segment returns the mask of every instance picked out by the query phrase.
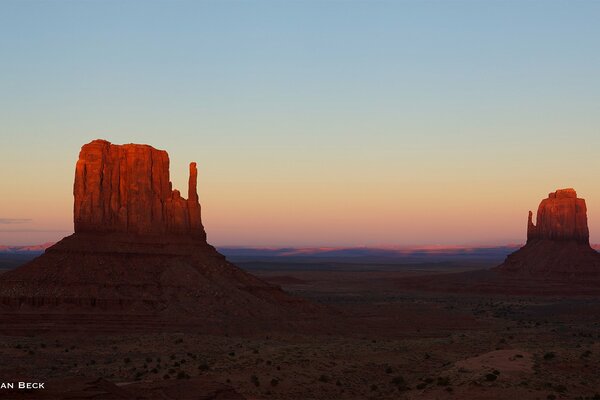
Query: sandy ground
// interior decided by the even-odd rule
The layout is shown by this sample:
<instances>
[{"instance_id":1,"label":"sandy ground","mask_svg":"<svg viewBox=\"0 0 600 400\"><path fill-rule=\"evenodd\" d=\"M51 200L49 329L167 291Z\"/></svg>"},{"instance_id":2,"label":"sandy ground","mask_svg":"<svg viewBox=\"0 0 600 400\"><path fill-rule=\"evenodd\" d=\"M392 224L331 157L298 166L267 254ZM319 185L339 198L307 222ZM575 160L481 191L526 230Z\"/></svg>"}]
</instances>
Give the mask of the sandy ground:
<instances>
[{"instance_id":1,"label":"sandy ground","mask_svg":"<svg viewBox=\"0 0 600 400\"><path fill-rule=\"evenodd\" d=\"M228 387L252 399L600 399L600 299L538 297L447 295L436 293L405 293L394 284L396 278L417 273L413 271L396 272L288 271L284 273L273 271L252 271L258 275L281 285L288 291L333 308L339 312L341 329L336 333L306 334L274 332L245 336L218 336L187 332L144 332L133 334L104 333L100 334L45 334L29 336L3 336L0 345L0 374L3 380L24 378L51 383L67 377L102 378L122 388L139 388L201 379ZM172 392L172 398L199 398L197 392Z\"/></svg>"}]
</instances>

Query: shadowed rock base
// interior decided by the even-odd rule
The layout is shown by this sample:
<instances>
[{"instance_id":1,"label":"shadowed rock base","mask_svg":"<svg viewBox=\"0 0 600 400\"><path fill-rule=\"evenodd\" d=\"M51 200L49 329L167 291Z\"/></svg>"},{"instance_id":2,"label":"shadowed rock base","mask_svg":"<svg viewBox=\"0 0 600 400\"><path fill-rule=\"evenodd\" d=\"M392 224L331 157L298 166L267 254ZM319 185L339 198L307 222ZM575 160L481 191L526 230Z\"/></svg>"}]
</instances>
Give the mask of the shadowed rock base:
<instances>
[{"instance_id":1,"label":"shadowed rock base","mask_svg":"<svg viewBox=\"0 0 600 400\"><path fill-rule=\"evenodd\" d=\"M231 331L245 332L294 326L294 322L310 316L319 308L285 293L277 286L267 283L243 271L230 263L211 246L205 242L183 237L167 237L133 236L129 234L104 234L76 233L47 249L46 253L20 268L3 274L0 284L0 310L6 314L16 312L24 315L19 318L8 318L7 322L27 319L25 315L38 315L37 321L57 325L71 326L73 330L105 321L112 328L159 326L194 327L202 331L218 333ZM84 318L68 318L84 313Z\"/></svg>"}]
</instances>

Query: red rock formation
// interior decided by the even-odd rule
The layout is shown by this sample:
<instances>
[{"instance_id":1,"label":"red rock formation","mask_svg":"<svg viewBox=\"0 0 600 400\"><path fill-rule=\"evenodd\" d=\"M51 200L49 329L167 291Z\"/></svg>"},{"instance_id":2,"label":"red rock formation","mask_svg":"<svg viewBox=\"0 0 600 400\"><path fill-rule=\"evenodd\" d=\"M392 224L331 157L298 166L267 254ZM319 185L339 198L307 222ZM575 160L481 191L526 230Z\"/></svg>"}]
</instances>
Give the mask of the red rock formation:
<instances>
[{"instance_id":1,"label":"red rock formation","mask_svg":"<svg viewBox=\"0 0 600 400\"><path fill-rule=\"evenodd\" d=\"M539 206L537 214L537 225L533 224L531 210L529 213L527 236L527 243L538 240L574 240L580 243L589 244L589 231L587 223L587 210L585 200L578 198L575 189L562 189L549 194L548 198L543 200Z\"/></svg>"},{"instance_id":2,"label":"red rock formation","mask_svg":"<svg viewBox=\"0 0 600 400\"><path fill-rule=\"evenodd\" d=\"M76 167L74 190L74 214L75 232L116 232L149 235L173 234L194 236L205 240L206 236L201 221L200 207L196 189L197 171L195 162L190 164L190 175L187 200L181 197L180 192L172 189L169 174L169 158L167 152L145 145L134 144L114 145L104 140L95 140L82 147Z\"/></svg>"},{"instance_id":3,"label":"red rock formation","mask_svg":"<svg viewBox=\"0 0 600 400\"><path fill-rule=\"evenodd\" d=\"M537 224L533 223L531 210L529 213L527 229L527 241L526 245L513 254L509 255L503 264L496 268L496 271L556 279L585 279L600 277L600 255L589 246L589 231L587 223L587 210L585 200L578 198L575 189L562 189L552 193L540 203L537 214Z\"/></svg>"},{"instance_id":4,"label":"red rock formation","mask_svg":"<svg viewBox=\"0 0 600 400\"><path fill-rule=\"evenodd\" d=\"M33 312L40 325L71 330L72 324L118 328L154 326L158 329L175 326L193 326L196 331L217 332L249 331L287 325L302 315L312 318L317 307L288 295L277 286L263 281L231 264L206 242L197 192L197 167L191 162L187 201L172 187L169 178L169 159L166 152L142 144L113 145L103 140L96 140L82 147L76 169L74 191L74 211L75 233L48 248L44 254L30 262L0 276L0 309L9 321L21 320L10 313ZM86 315L85 322L80 319L79 315Z\"/></svg>"}]
</instances>

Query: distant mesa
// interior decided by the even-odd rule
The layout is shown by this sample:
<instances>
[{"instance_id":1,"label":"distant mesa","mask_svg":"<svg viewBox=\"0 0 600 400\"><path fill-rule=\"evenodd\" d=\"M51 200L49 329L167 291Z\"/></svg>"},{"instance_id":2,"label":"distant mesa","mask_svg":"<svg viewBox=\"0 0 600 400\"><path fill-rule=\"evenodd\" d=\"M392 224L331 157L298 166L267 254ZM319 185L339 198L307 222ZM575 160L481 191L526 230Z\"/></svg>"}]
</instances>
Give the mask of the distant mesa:
<instances>
[{"instance_id":1,"label":"distant mesa","mask_svg":"<svg viewBox=\"0 0 600 400\"><path fill-rule=\"evenodd\" d=\"M529 214L527 228L527 241L526 245L514 253L508 256L506 261L496 269L505 273L530 275L540 277L573 278L584 278L592 276L600 276L600 255L589 245L589 231L587 221L587 210L585 200L577 197L577 193L573 188L557 190L549 194L548 198L542 200L538 208L536 224L533 223L531 210Z\"/></svg>"},{"instance_id":2,"label":"distant mesa","mask_svg":"<svg viewBox=\"0 0 600 400\"><path fill-rule=\"evenodd\" d=\"M109 326L121 328L129 324L133 326L172 326L177 324L196 326L203 331L230 332L285 325L295 318L313 313L317 307L305 301L289 296L277 286L258 279L231 264L206 241L197 191L197 166L191 162L187 200L177 190L173 190L169 175L169 158L167 152L139 144L114 145L104 140L95 140L82 147L76 167L74 187L74 217L75 233L50 247L38 258L0 276L0 309L6 313L34 313L55 321L68 324L98 323L100 316L109 322L100 323L105 330ZM70 321L68 315L88 315L85 320Z\"/></svg>"}]
</instances>

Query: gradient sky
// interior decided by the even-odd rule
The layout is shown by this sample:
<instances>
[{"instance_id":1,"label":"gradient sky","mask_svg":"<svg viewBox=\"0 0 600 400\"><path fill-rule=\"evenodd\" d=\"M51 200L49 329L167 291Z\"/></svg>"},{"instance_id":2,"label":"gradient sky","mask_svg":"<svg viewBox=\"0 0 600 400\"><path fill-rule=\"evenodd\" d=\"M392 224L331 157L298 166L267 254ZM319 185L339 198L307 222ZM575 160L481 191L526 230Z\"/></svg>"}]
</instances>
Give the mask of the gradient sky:
<instances>
[{"instance_id":1,"label":"gradient sky","mask_svg":"<svg viewBox=\"0 0 600 400\"><path fill-rule=\"evenodd\" d=\"M556 188L573 187L587 200L592 242L600 242L600 1L239 1L2 1L0 10L0 244L22 244L56 240L72 231L72 184L79 147L97 137L117 143L147 143L170 152L173 185L186 192L188 162L197 161L204 223L212 244L264 246L466 244L505 244L525 241L527 210L536 209L541 199Z\"/></svg>"}]
</instances>

